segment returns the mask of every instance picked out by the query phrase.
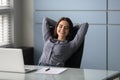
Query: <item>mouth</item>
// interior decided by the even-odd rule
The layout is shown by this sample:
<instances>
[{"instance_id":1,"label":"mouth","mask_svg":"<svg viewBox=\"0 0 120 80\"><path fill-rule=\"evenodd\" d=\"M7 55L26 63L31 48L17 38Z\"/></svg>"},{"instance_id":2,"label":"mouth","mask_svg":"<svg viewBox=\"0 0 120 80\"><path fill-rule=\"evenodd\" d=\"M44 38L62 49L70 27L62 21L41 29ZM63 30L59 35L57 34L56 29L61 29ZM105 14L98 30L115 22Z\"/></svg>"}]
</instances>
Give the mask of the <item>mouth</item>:
<instances>
[{"instance_id":1,"label":"mouth","mask_svg":"<svg viewBox=\"0 0 120 80\"><path fill-rule=\"evenodd\" d=\"M66 33L59 33L63 35Z\"/></svg>"}]
</instances>

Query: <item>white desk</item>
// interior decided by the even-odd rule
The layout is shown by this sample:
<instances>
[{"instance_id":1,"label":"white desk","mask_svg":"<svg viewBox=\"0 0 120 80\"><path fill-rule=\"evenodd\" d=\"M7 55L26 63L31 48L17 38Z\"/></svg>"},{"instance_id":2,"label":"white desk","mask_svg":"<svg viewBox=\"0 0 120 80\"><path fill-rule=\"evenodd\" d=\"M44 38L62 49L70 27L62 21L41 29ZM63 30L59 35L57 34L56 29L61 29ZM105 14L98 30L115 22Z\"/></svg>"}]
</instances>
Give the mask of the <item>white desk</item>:
<instances>
[{"instance_id":1,"label":"white desk","mask_svg":"<svg viewBox=\"0 0 120 80\"><path fill-rule=\"evenodd\" d=\"M119 72L117 71L110 71L102 70L88 69L82 69L68 68L68 70L67 70L61 74L57 74L53 75L49 74L39 74L35 72L28 73L26 74L18 73L14 73L0 72L0 80L101 80L105 79L105 78L113 75ZM36 68L41 69L40 65L39 67L37 66L25 66L28 67L38 67Z\"/></svg>"}]
</instances>

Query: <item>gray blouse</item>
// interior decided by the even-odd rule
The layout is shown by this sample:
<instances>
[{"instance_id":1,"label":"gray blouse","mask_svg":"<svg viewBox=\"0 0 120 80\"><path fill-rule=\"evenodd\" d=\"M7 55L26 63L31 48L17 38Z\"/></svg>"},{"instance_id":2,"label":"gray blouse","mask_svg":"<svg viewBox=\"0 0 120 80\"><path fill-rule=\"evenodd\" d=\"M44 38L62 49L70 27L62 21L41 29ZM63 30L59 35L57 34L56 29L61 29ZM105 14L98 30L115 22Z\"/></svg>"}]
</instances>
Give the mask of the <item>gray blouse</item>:
<instances>
[{"instance_id":1,"label":"gray blouse","mask_svg":"<svg viewBox=\"0 0 120 80\"><path fill-rule=\"evenodd\" d=\"M53 38L51 32L50 33L50 28L53 28L55 25L56 23L57 22L49 18L46 17L43 19L42 32L43 30L44 44L43 52L39 61L39 64L47 65L52 66L64 66L64 64L66 61L72 54L73 53L78 49L84 39L86 33L88 28L88 23L84 23L80 25L79 24L79 28L73 40L69 41L65 40L66 41L58 41L58 40Z\"/></svg>"}]
</instances>

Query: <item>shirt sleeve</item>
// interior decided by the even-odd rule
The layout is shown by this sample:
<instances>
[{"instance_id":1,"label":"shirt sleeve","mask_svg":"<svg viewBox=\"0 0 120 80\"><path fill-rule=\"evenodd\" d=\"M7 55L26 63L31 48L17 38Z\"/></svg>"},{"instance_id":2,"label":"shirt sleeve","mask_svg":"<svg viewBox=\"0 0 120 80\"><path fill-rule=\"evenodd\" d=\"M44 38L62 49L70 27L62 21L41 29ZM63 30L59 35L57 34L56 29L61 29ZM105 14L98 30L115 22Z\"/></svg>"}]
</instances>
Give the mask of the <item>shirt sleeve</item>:
<instances>
[{"instance_id":1,"label":"shirt sleeve","mask_svg":"<svg viewBox=\"0 0 120 80\"><path fill-rule=\"evenodd\" d=\"M78 48L82 43L84 39L88 29L89 24L88 23L84 23L80 25L79 24L78 30L74 38L70 43L72 45L70 45L73 50L77 50Z\"/></svg>"},{"instance_id":2,"label":"shirt sleeve","mask_svg":"<svg viewBox=\"0 0 120 80\"><path fill-rule=\"evenodd\" d=\"M46 16L43 20L42 26L42 30L44 41L47 41L51 36L52 38L53 33L52 35L51 29L55 29L54 28L56 24L56 21L53 20L47 17Z\"/></svg>"}]
</instances>

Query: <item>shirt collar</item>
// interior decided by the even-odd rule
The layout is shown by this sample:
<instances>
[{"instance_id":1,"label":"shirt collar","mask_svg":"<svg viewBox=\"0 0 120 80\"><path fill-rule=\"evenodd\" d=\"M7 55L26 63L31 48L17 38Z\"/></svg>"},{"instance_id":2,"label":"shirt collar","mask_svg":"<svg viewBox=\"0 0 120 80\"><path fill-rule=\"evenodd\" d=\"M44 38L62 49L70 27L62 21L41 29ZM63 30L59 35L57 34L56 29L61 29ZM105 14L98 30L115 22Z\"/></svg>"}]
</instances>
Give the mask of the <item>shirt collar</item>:
<instances>
[{"instance_id":1,"label":"shirt collar","mask_svg":"<svg viewBox=\"0 0 120 80\"><path fill-rule=\"evenodd\" d=\"M63 41L59 41L58 39L50 39L51 42L59 44L67 43L68 41L67 40Z\"/></svg>"}]
</instances>

